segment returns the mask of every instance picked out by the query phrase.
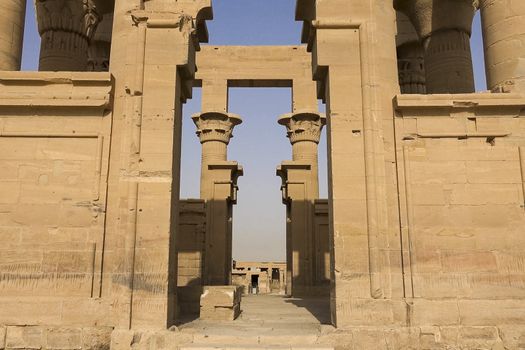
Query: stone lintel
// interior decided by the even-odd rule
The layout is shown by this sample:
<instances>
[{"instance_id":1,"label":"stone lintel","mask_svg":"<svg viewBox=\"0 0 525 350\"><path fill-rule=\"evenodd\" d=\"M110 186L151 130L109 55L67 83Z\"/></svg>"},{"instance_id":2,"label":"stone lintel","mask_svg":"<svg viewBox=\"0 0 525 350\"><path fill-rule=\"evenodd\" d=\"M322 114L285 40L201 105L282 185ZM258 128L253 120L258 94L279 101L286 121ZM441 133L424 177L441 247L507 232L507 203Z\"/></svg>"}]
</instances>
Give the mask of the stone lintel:
<instances>
[{"instance_id":1,"label":"stone lintel","mask_svg":"<svg viewBox=\"0 0 525 350\"><path fill-rule=\"evenodd\" d=\"M85 107L104 110L109 108L112 92L112 76L108 73L66 72L0 72L0 107L14 107L22 109L51 108L62 108Z\"/></svg>"},{"instance_id":2,"label":"stone lintel","mask_svg":"<svg viewBox=\"0 0 525 350\"><path fill-rule=\"evenodd\" d=\"M400 114L399 116L406 117L431 118L435 116L449 116L460 111L466 111L477 117L519 117L522 109L525 108L525 96L518 94L509 94L478 93L474 94L446 94L424 95L399 95L394 98L394 104L395 108Z\"/></svg>"},{"instance_id":3,"label":"stone lintel","mask_svg":"<svg viewBox=\"0 0 525 350\"><path fill-rule=\"evenodd\" d=\"M496 138L503 138L511 136L515 131L511 120L522 117L522 111L525 107L525 97L515 94L498 94L484 93L482 94L443 95L399 95L394 100L397 120L396 128L401 127L403 132L399 134L404 140L450 138L462 139L485 138L489 143L493 143Z\"/></svg>"}]
</instances>

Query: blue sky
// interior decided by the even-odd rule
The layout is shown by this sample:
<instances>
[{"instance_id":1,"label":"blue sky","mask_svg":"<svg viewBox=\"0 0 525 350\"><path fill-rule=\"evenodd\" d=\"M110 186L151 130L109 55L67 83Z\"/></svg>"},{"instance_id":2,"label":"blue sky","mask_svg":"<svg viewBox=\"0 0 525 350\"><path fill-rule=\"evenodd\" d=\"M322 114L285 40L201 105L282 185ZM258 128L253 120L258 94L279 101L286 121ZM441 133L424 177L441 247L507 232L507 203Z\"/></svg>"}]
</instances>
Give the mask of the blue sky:
<instances>
[{"instance_id":1,"label":"blue sky","mask_svg":"<svg viewBox=\"0 0 525 350\"><path fill-rule=\"evenodd\" d=\"M245 174L239 181L239 201L234 213L233 255L235 259L262 261L285 259L285 209L281 202L280 179L275 176L276 166L284 160L291 159L291 147L285 136L285 129L277 124L277 119L280 115L291 111L291 89L271 89L263 88L245 89L237 88L230 90L229 110L242 116L244 123L237 127L229 147L229 159L237 161L244 166ZM214 20L208 23L211 45L296 45L300 43L301 24L294 21L295 0L214 0ZM197 198L199 194L200 147L190 115L200 111L200 89L196 89L193 98L184 106L182 171L181 180L181 198ZM36 70L38 65L39 38L36 29L33 7L29 1L25 37L22 70ZM485 90L485 82L479 16L475 18L472 45L477 91ZM320 146L320 171L321 197L327 197L326 142L324 134Z\"/></svg>"}]
</instances>

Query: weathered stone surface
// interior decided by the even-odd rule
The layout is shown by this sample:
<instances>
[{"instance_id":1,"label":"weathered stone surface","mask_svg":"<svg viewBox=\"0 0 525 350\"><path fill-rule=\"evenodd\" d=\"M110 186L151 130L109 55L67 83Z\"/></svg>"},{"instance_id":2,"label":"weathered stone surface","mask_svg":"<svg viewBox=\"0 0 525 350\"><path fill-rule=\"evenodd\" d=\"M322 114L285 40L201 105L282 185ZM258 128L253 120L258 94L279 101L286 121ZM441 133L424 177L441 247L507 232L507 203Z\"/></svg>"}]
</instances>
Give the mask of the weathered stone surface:
<instances>
[{"instance_id":1,"label":"weathered stone surface","mask_svg":"<svg viewBox=\"0 0 525 350\"><path fill-rule=\"evenodd\" d=\"M0 326L0 349L5 349L6 333L6 327L2 326Z\"/></svg>"},{"instance_id":2,"label":"weathered stone surface","mask_svg":"<svg viewBox=\"0 0 525 350\"><path fill-rule=\"evenodd\" d=\"M82 350L109 350L111 343L111 336L114 329L109 327L102 328L98 328L86 328L82 329Z\"/></svg>"},{"instance_id":3,"label":"weathered stone surface","mask_svg":"<svg viewBox=\"0 0 525 350\"><path fill-rule=\"evenodd\" d=\"M396 6L410 15L414 29L384 1L297 1L297 20L303 21L302 45L278 47L199 46L208 39L205 21L212 18L211 1L124 1L38 0L37 9L42 40L42 66L59 72L1 72L0 82L0 349L108 350L111 332L113 350L164 350L187 346L259 348L414 349L515 349L524 348L525 252L525 197L524 44L525 5L519 0L480 0L490 93L456 93L472 90L469 34L476 1L398 0ZM267 86L292 88L291 114L283 119L293 145L293 160L282 165L284 199L292 199L289 218L296 240L288 249L286 281L289 290L313 294L320 280L325 295L330 288L330 300L287 299L278 305L255 305L257 312L240 316L240 290L228 286L200 298L202 285L228 285L231 281L231 213L242 168L227 159L227 145L239 118L228 112L228 88ZM195 117L203 148L202 201L179 201L182 107L196 85L203 87L202 112ZM0 69L15 70L19 59L24 1L4 0L0 6ZM317 144L325 120L318 111L318 98L326 102L330 199L318 202ZM95 67L106 66L111 41L110 74L60 71L66 69L85 70L88 46L94 43ZM187 302L205 318L167 331ZM93 36L98 19L95 7L104 13L106 31ZM402 92L424 92L448 94L397 95Z\"/></svg>"},{"instance_id":4,"label":"weathered stone surface","mask_svg":"<svg viewBox=\"0 0 525 350\"><path fill-rule=\"evenodd\" d=\"M2 14L0 20L0 71L15 71L21 69L22 51L25 20L26 1L12 0L5 0L2 4Z\"/></svg>"},{"instance_id":5,"label":"weathered stone surface","mask_svg":"<svg viewBox=\"0 0 525 350\"><path fill-rule=\"evenodd\" d=\"M70 349L74 350L78 349L82 349L82 329L73 329L61 328L57 329L49 328L45 330L45 347L48 349Z\"/></svg>"},{"instance_id":6,"label":"weathered stone surface","mask_svg":"<svg viewBox=\"0 0 525 350\"><path fill-rule=\"evenodd\" d=\"M241 305L242 291L240 286L205 286L200 300L200 318L203 320L235 320L239 315L241 311Z\"/></svg>"},{"instance_id":7,"label":"weathered stone surface","mask_svg":"<svg viewBox=\"0 0 525 350\"><path fill-rule=\"evenodd\" d=\"M8 326L7 329L5 341L5 347L8 349L41 349L45 343L44 337L45 335L43 327L33 326Z\"/></svg>"}]
</instances>

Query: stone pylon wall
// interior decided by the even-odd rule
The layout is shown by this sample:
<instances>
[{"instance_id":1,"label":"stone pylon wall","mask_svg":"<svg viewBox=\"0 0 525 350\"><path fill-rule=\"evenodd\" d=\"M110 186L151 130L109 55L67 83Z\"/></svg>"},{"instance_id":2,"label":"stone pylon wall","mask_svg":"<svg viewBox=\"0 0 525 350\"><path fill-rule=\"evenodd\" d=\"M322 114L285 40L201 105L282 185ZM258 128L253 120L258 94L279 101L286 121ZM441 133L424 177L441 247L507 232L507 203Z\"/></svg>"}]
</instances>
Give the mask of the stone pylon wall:
<instances>
[{"instance_id":1,"label":"stone pylon wall","mask_svg":"<svg viewBox=\"0 0 525 350\"><path fill-rule=\"evenodd\" d=\"M322 341L338 348L437 348L522 347L525 297L524 240L525 154L524 91L520 88L522 52L512 44L525 30L515 19L523 16L522 6L512 1L482 1L491 87L495 93L470 94L400 95L396 54L396 13L391 4L381 0L356 1L332 0L314 2L298 1L298 19L306 21L303 38L311 53L312 76L317 82L318 96L326 101L330 172L328 210L332 320L339 330ZM211 19L211 4L205 1L148 1L118 0L115 5L110 73L0 73L0 231L4 242L0 250L0 341L0 349L86 349L107 346L112 329L165 329L174 322L177 305L177 232L179 225L180 117L183 102L190 97L195 73L195 53L205 36L202 31L203 19ZM315 84L309 79L294 97L294 113L302 101L311 104ZM224 77L209 85L211 94L224 103ZM509 61L500 62L506 51L499 45L508 44ZM126 346L116 335L114 345L129 348L133 337ZM431 37L432 31L417 33L422 39ZM497 41L497 33L509 34ZM496 27L512 28L503 33ZM465 40L466 29L457 41Z\"/></svg>"},{"instance_id":2,"label":"stone pylon wall","mask_svg":"<svg viewBox=\"0 0 525 350\"><path fill-rule=\"evenodd\" d=\"M0 85L0 141L2 145L0 186L2 190L0 231L5 242L0 249L0 323L2 348L90 348L94 346L108 346L111 331L115 328L143 328L164 329L174 323L177 309L177 262L175 235L178 230L178 197L180 165L180 133L182 104L191 94L190 84L195 71L194 56L205 36L198 30L211 15L210 3L194 1L174 4L154 0L147 2L117 0L115 4L111 73L71 73L57 67L58 72L3 72ZM49 0L45 5L45 11L76 5L72 0L56 4Z\"/></svg>"},{"instance_id":3,"label":"stone pylon wall","mask_svg":"<svg viewBox=\"0 0 525 350\"><path fill-rule=\"evenodd\" d=\"M303 6L298 16L305 21L304 39L311 44L315 76L319 82L319 96L326 99L330 173L330 219L333 255L332 266L332 304L333 320L340 328L352 330L354 342L363 335L356 327L369 326L371 334L385 334L382 325L413 334L400 348L420 348L446 346L468 348L485 342L472 332L478 331L487 335L486 344L505 344L510 348L517 348L524 301L522 254L523 249L522 232L525 225L523 207L523 117L522 110L524 101L522 94L463 94L395 96L399 93L395 73L395 12L381 1L368 1L367 5L338 1L316 2L298 1ZM490 2L488 16L497 16L500 26L505 12L509 18L518 17L520 4L499 12L501 1ZM520 69L507 70L507 79L517 81L506 86L518 86ZM423 30L434 27L419 16ZM515 60L522 56L516 48L515 53Z\"/></svg>"}]
</instances>

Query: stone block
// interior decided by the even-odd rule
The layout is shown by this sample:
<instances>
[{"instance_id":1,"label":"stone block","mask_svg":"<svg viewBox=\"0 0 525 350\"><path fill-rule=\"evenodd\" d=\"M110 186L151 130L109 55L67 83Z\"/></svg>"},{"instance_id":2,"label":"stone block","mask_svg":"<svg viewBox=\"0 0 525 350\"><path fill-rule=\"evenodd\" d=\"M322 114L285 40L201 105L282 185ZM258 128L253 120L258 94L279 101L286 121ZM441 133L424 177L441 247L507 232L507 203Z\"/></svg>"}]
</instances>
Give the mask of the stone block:
<instances>
[{"instance_id":1,"label":"stone block","mask_svg":"<svg viewBox=\"0 0 525 350\"><path fill-rule=\"evenodd\" d=\"M4 326L0 326L0 350L6 349L5 348L6 332L6 328Z\"/></svg>"},{"instance_id":2,"label":"stone block","mask_svg":"<svg viewBox=\"0 0 525 350\"><path fill-rule=\"evenodd\" d=\"M505 345L510 349L525 349L525 328L521 326L517 325L510 325L506 326L502 326L498 327L501 338Z\"/></svg>"},{"instance_id":3,"label":"stone block","mask_svg":"<svg viewBox=\"0 0 525 350\"><path fill-rule=\"evenodd\" d=\"M200 318L206 320L234 320L239 316L241 311L240 307L242 294L242 290L240 286L205 286L200 301L200 309L201 313Z\"/></svg>"},{"instance_id":4,"label":"stone block","mask_svg":"<svg viewBox=\"0 0 525 350\"><path fill-rule=\"evenodd\" d=\"M111 341L111 335L113 331L113 327L99 327L95 328L86 328L82 329L82 350L109 350Z\"/></svg>"},{"instance_id":5,"label":"stone block","mask_svg":"<svg viewBox=\"0 0 525 350\"><path fill-rule=\"evenodd\" d=\"M45 347L46 349L55 350L78 350L82 349L82 332L80 328L48 328L45 332L45 340L46 338Z\"/></svg>"},{"instance_id":6,"label":"stone block","mask_svg":"<svg viewBox=\"0 0 525 350\"><path fill-rule=\"evenodd\" d=\"M115 330L111 335L111 340L110 349L115 350L129 350L135 339L135 332L130 330Z\"/></svg>"},{"instance_id":7,"label":"stone block","mask_svg":"<svg viewBox=\"0 0 525 350\"><path fill-rule=\"evenodd\" d=\"M524 327L525 323L525 318L522 316L525 315L525 304L520 300L460 300L458 303L461 319L461 324L465 326L494 326L511 325L517 327Z\"/></svg>"},{"instance_id":8,"label":"stone block","mask_svg":"<svg viewBox=\"0 0 525 350\"><path fill-rule=\"evenodd\" d=\"M8 326L7 331L5 345L6 349L42 349L43 345L43 328L36 326Z\"/></svg>"},{"instance_id":9,"label":"stone block","mask_svg":"<svg viewBox=\"0 0 525 350\"><path fill-rule=\"evenodd\" d=\"M442 251L441 258L444 272L455 272L459 273L474 272L497 272L498 267L497 264L496 257L493 252L483 251L466 251L451 250L447 251Z\"/></svg>"},{"instance_id":10,"label":"stone block","mask_svg":"<svg viewBox=\"0 0 525 350\"><path fill-rule=\"evenodd\" d=\"M201 305L200 312L200 319L203 320L231 321L235 320L241 313L240 304L237 304L231 307L218 306L214 307L202 307Z\"/></svg>"},{"instance_id":11,"label":"stone block","mask_svg":"<svg viewBox=\"0 0 525 350\"><path fill-rule=\"evenodd\" d=\"M460 322L458 306L456 301L452 300L435 300L415 299L411 307L410 323L416 326L435 326L458 325Z\"/></svg>"},{"instance_id":12,"label":"stone block","mask_svg":"<svg viewBox=\"0 0 525 350\"><path fill-rule=\"evenodd\" d=\"M467 161L466 164L468 183L476 184L512 184L521 183L520 166L519 161Z\"/></svg>"}]
</instances>

